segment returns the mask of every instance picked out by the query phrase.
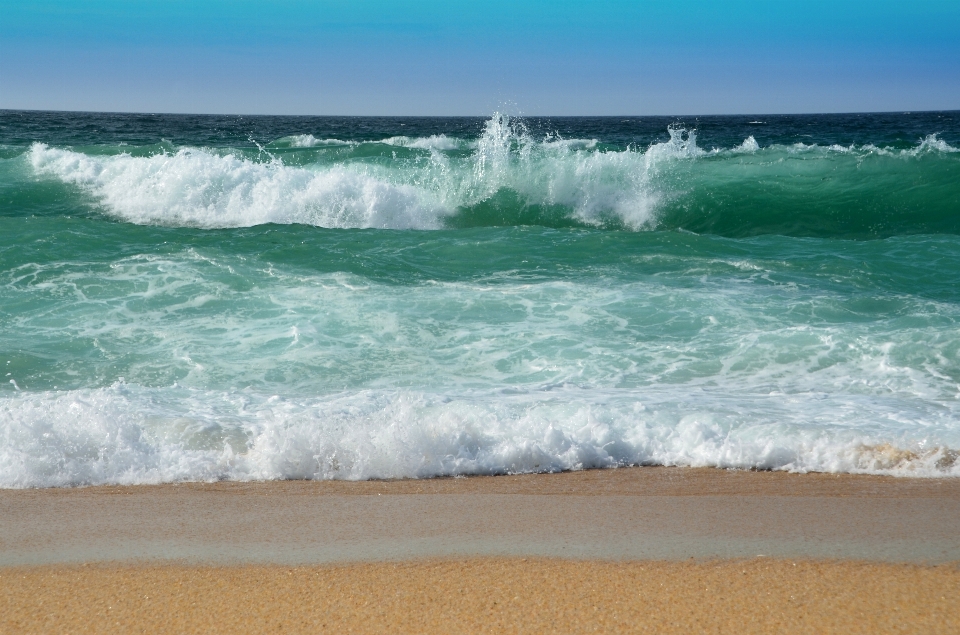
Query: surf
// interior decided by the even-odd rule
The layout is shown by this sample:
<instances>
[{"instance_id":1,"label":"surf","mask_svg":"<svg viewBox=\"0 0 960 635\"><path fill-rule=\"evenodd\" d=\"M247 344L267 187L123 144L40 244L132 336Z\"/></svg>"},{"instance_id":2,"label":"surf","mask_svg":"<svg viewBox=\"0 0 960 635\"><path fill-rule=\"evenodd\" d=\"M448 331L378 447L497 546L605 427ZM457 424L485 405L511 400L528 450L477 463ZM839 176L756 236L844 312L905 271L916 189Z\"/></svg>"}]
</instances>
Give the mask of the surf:
<instances>
[{"instance_id":1,"label":"surf","mask_svg":"<svg viewBox=\"0 0 960 635\"><path fill-rule=\"evenodd\" d=\"M960 220L954 212L960 196L960 152L931 133L912 148L896 150L870 144L862 146L772 145L762 148L752 136L731 148L699 148L695 129L669 128L669 140L645 147L609 148L594 139L533 138L522 121L494 115L476 141L436 135L424 138L390 137L376 141L320 140L308 135L286 137L253 155L228 149L186 147L137 156L131 153L91 154L35 143L24 156L35 176L77 187L97 210L124 222L207 228L245 227L268 223L295 223L331 228L432 229L511 225L603 227L629 230L676 229L730 236L768 234L861 238L916 233L960 233Z\"/></svg>"},{"instance_id":2,"label":"surf","mask_svg":"<svg viewBox=\"0 0 960 635\"><path fill-rule=\"evenodd\" d=\"M695 122L576 119L357 120L312 118L219 119L42 113L0 132L0 488L213 480L417 478L664 465L942 477L959 475L960 292L949 273L960 267L957 194L958 138L946 115L867 117L869 125L851 125L850 117L709 119Z\"/></svg>"}]
</instances>

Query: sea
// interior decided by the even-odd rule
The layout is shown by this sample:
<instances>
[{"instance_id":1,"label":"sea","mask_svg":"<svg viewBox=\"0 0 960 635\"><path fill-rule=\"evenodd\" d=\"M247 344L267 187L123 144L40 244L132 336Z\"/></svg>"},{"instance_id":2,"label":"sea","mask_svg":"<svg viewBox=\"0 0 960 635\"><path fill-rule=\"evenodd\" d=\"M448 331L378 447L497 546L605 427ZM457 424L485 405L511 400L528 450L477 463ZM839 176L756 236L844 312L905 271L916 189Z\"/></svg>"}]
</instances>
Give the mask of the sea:
<instances>
[{"instance_id":1,"label":"sea","mask_svg":"<svg viewBox=\"0 0 960 635\"><path fill-rule=\"evenodd\" d=\"M502 115L462 118L215 116L6 111L0 121L0 488L233 480L418 478L662 465L932 477L960 476L960 112L805 115L539 118Z\"/></svg>"}]
</instances>

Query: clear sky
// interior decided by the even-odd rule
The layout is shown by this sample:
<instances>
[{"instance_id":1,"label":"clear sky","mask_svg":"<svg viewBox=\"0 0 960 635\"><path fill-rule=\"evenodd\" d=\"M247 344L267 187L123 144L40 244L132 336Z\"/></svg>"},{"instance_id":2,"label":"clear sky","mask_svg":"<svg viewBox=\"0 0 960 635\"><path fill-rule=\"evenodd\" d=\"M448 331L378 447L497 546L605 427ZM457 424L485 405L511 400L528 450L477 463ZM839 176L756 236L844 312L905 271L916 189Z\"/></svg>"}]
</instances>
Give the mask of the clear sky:
<instances>
[{"instance_id":1,"label":"clear sky","mask_svg":"<svg viewBox=\"0 0 960 635\"><path fill-rule=\"evenodd\" d=\"M550 0L337 0L0 0L0 108L259 114L394 115L485 115L497 110L530 115L652 115L960 109L960 0Z\"/></svg>"}]
</instances>

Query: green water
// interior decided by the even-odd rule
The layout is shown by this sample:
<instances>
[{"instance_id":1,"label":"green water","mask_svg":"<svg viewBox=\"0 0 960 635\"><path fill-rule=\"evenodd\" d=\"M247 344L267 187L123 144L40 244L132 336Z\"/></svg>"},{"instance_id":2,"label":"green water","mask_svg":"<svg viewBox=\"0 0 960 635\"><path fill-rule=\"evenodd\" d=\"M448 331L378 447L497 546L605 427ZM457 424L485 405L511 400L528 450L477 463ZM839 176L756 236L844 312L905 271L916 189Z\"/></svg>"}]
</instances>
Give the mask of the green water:
<instances>
[{"instance_id":1,"label":"green water","mask_svg":"<svg viewBox=\"0 0 960 635\"><path fill-rule=\"evenodd\" d=\"M537 471L639 464L695 465L938 476L959 474L960 413L960 139L957 113L763 118L716 118L694 122L607 119L517 120L230 118L5 112L0 117L0 484L6 487L208 479L359 478Z\"/></svg>"}]
</instances>

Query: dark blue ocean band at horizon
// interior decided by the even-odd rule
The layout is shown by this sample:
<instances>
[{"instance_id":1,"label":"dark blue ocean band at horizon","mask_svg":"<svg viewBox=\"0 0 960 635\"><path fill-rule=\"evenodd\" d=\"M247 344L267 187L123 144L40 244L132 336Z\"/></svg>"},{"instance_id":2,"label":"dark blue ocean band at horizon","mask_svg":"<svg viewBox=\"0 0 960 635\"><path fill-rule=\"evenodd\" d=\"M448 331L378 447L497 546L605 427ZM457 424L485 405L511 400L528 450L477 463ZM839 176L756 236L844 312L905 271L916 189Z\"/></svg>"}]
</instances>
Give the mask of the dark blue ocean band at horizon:
<instances>
[{"instance_id":1,"label":"dark blue ocean band at horizon","mask_svg":"<svg viewBox=\"0 0 960 635\"><path fill-rule=\"evenodd\" d=\"M490 117L383 117L92 113L0 110L0 145L28 145L36 140L53 145L94 145L102 143L148 145L165 140L173 144L218 147L255 148L255 141L264 145L286 136L311 134L319 138L341 138L345 140L373 141L401 134L413 137L440 135L467 139L480 137ZM842 146L871 144L906 150L931 133L953 146L960 145L960 110L946 111L879 113L667 116L541 117L521 118L534 137L557 133L567 138L594 138L623 150L630 145L644 147L668 140L667 128L671 126L697 130L702 147L733 147L752 134L762 146L799 143Z\"/></svg>"}]
</instances>

